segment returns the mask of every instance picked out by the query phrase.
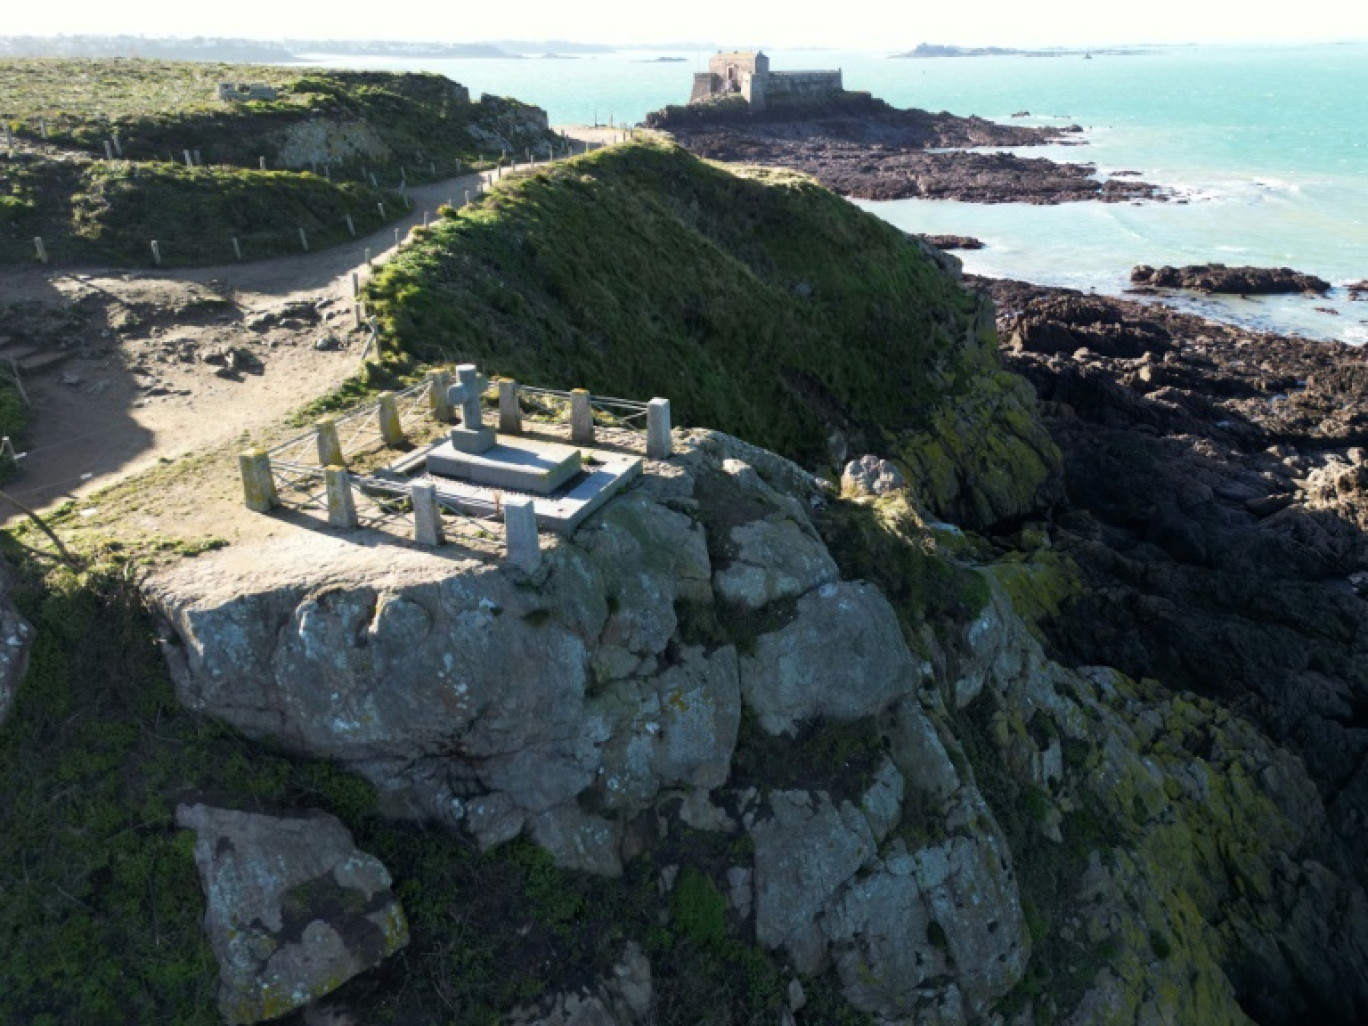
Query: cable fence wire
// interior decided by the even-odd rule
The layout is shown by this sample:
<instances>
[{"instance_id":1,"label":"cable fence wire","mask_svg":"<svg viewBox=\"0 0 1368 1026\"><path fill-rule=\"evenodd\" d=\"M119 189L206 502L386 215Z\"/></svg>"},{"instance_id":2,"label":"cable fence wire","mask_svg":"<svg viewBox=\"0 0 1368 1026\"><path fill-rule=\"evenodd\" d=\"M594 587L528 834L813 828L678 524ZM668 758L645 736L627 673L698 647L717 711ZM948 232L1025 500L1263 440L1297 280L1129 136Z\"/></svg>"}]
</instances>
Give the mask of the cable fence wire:
<instances>
[{"instance_id":1,"label":"cable fence wire","mask_svg":"<svg viewBox=\"0 0 1368 1026\"><path fill-rule=\"evenodd\" d=\"M277 495L281 504L300 509L315 508L327 508L325 478L321 469L317 466L273 460L270 465Z\"/></svg>"}]
</instances>

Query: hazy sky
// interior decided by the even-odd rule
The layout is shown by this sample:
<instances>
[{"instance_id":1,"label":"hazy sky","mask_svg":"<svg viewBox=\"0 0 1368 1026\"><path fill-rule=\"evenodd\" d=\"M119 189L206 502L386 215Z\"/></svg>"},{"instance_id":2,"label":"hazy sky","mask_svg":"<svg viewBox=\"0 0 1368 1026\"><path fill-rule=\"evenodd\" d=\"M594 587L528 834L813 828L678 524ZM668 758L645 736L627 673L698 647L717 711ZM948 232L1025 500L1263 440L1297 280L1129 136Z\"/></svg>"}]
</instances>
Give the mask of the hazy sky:
<instances>
[{"instance_id":1,"label":"hazy sky","mask_svg":"<svg viewBox=\"0 0 1368 1026\"><path fill-rule=\"evenodd\" d=\"M134 0L55 0L6 0L0 34L122 34L193 36L428 39L447 41L479 41L502 38L549 39L613 43L665 41L694 41L777 47L817 46L896 51L924 42L982 45L1066 45L1132 42L1306 41L1368 38L1368 4L1331 0L1301 0L1292 8L1251 0L1153 0L1143 4L1120 4L1107 0L966 0L919 4L866 0L834 4L826 0L754 0L718 4L666 3L637 0L513 0L501 3L395 3L378 6L319 0L235 0L231 3Z\"/></svg>"}]
</instances>

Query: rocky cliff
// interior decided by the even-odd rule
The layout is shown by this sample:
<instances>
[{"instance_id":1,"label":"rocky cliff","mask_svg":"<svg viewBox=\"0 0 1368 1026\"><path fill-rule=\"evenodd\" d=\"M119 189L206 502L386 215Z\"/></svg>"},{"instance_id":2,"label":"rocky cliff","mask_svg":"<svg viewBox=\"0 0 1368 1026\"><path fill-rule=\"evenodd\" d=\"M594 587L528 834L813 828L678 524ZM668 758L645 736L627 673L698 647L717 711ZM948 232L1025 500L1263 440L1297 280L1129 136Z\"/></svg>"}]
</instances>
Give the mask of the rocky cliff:
<instances>
[{"instance_id":1,"label":"rocky cliff","mask_svg":"<svg viewBox=\"0 0 1368 1026\"><path fill-rule=\"evenodd\" d=\"M645 865L661 892L663 923L687 936L705 895L716 895L715 936L756 949L810 988L827 978L848 1007L887 1023L963 1023L1027 1012L1036 1022L1236 1022L1314 1007L1347 1021L1363 1006L1368 904L1360 886L1328 860L1326 814L1302 764L1221 707L1103 667L1068 668L1048 659L1011 602L1051 571L1046 548L1035 557L971 565L953 530L920 520L900 493L836 499L793 464L723 435L702 432L569 540L558 541L533 577L476 559L336 536L227 549L157 574L146 589L163 617L180 700L252 734L335 759L372 780L390 811L423 818L494 853L525 835L564 868L628 882ZM582 990L558 990L554 972L529 1008L535 1021L572 1021L566 1006L595 1008L593 1022L674 1021L666 1009L611 1000L611 972ZM850 572L877 545L910 561L893 596ZM613 937L655 954L646 975L665 990L673 967L649 936ZM917 575L933 583L918 593L905 587Z\"/></svg>"}]
</instances>

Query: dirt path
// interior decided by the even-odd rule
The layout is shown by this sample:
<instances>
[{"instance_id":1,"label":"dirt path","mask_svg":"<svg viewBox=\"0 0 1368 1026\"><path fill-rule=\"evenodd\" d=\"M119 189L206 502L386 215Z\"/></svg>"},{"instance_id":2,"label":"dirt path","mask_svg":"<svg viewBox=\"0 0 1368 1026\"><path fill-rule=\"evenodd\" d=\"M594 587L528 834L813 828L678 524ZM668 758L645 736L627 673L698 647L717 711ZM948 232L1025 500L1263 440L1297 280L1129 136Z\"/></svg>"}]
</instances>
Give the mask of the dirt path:
<instances>
[{"instance_id":1,"label":"dirt path","mask_svg":"<svg viewBox=\"0 0 1368 1026\"><path fill-rule=\"evenodd\" d=\"M41 339L72 353L66 361L22 378L31 402L31 439L19 472L4 489L29 507L40 510L89 493L145 469L238 437L250 437L355 373L368 332L354 330L351 272L367 275L366 249L380 265L394 252L397 227L400 239L449 200L459 204L478 187L481 175L468 175L409 190L414 209L407 217L356 242L313 253L226 266L160 271L99 269L0 269L0 302L23 304L34 335L0 340L0 347ZM0 507L1 524L19 514L6 504Z\"/></svg>"}]
</instances>

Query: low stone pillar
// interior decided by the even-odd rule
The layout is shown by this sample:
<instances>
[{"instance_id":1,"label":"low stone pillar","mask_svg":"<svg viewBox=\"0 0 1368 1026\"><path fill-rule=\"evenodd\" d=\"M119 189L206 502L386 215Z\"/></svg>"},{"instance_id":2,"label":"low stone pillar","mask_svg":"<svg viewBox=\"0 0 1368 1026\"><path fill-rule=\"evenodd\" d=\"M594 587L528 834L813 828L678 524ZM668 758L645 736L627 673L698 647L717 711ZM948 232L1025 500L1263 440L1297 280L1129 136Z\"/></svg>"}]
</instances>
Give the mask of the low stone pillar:
<instances>
[{"instance_id":1,"label":"low stone pillar","mask_svg":"<svg viewBox=\"0 0 1368 1026\"><path fill-rule=\"evenodd\" d=\"M414 518L414 541L421 545L433 547L443 544L444 538L440 509L437 501L435 485L429 481L415 481L410 484L410 494Z\"/></svg>"},{"instance_id":2,"label":"low stone pillar","mask_svg":"<svg viewBox=\"0 0 1368 1026\"><path fill-rule=\"evenodd\" d=\"M499 433L518 435L522 433L522 419L518 396L518 383L511 379L500 379L499 384Z\"/></svg>"},{"instance_id":3,"label":"low stone pillar","mask_svg":"<svg viewBox=\"0 0 1368 1026\"><path fill-rule=\"evenodd\" d=\"M450 387L450 374L445 371L436 371L431 375L430 396L430 404L434 418L441 423L450 423L452 419L452 408L448 394Z\"/></svg>"},{"instance_id":4,"label":"low stone pillar","mask_svg":"<svg viewBox=\"0 0 1368 1026\"><path fill-rule=\"evenodd\" d=\"M506 558L510 564L527 572L535 570L540 564L541 558L538 533L533 499L525 497L504 497L503 510L506 540Z\"/></svg>"},{"instance_id":5,"label":"low stone pillar","mask_svg":"<svg viewBox=\"0 0 1368 1026\"><path fill-rule=\"evenodd\" d=\"M269 511L278 501L271 470L269 455L263 449L250 449L240 453L239 464L243 484L245 504L251 510L264 513Z\"/></svg>"},{"instance_id":6,"label":"low stone pillar","mask_svg":"<svg viewBox=\"0 0 1368 1026\"><path fill-rule=\"evenodd\" d=\"M668 459L672 454L672 442L670 404L668 399L654 397L647 405L647 458L655 460Z\"/></svg>"},{"instance_id":7,"label":"low stone pillar","mask_svg":"<svg viewBox=\"0 0 1368 1026\"><path fill-rule=\"evenodd\" d=\"M335 419L326 416L315 423L318 461L322 467L341 466L345 464L339 438Z\"/></svg>"},{"instance_id":8,"label":"low stone pillar","mask_svg":"<svg viewBox=\"0 0 1368 1026\"><path fill-rule=\"evenodd\" d=\"M344 467L333 465L324 470L328 515L328 521L331 526L342 528L355 528L359 526L359 521L352 492L350 476Z\"/></svg>"},{"instance_id":9,"label":"low stone pillar","mask_svg":"<svg viewBox=\"0 0 1368 1026\"><path fill-rule=\"evenodd\" d=\"M594 440L594 429L592 411L590 403L590 393L584 389L573 389L571 395L571 441L575 444L593 445Z\"/></svg>"},{"instance_id":10,"label":"low stone pillar","mask_svg":"<svg viewBox=\"0 0 1368 1026\"><path fill-rule=\"evenodd\" d=\"M379 431L383 442L386 446L393 447L403 443L405 438L399 415L396 396L391 392L387 391L381 393L378 397L377 415Z\"/></svg>"}]
</instances>

